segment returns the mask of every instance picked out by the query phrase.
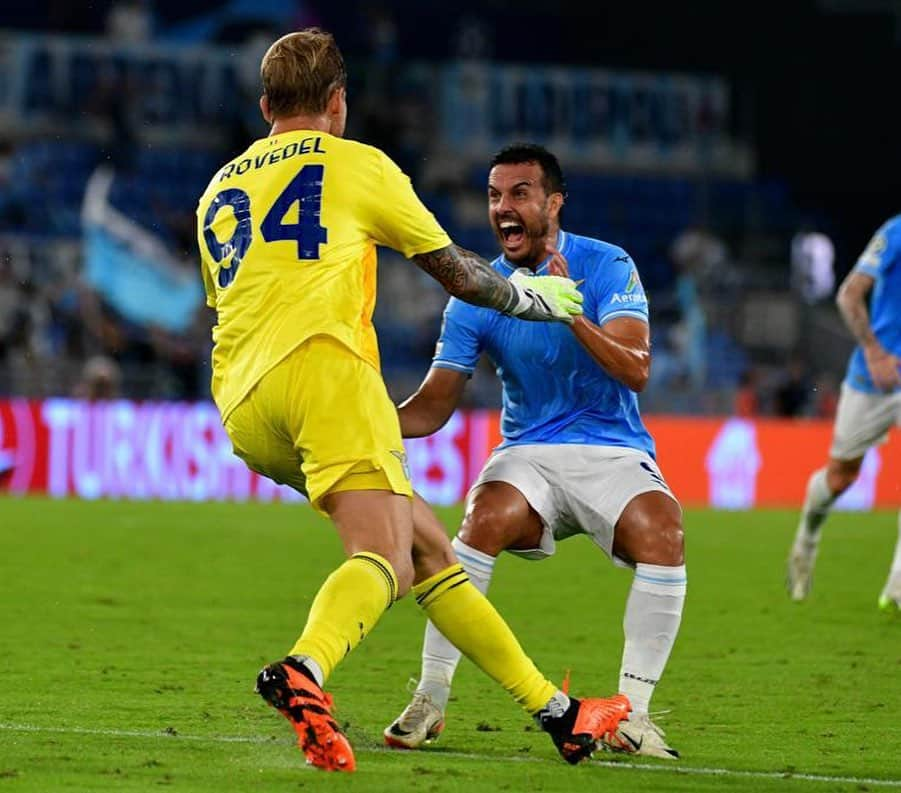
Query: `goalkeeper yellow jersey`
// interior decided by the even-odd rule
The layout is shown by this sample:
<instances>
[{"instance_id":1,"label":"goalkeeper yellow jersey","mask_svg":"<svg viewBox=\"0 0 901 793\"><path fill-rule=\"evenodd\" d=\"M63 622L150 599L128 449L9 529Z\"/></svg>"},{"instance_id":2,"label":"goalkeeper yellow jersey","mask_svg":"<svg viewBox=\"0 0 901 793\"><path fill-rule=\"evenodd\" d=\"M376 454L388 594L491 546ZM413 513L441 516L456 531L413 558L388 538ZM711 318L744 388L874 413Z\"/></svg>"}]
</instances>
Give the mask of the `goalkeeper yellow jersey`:
<instances>
[{"instance_id":1,"label":"goalkeeper yellow jersey","mask_svg":"<svg viewBox=\"0 0 901 793\"><path fill-rule=\"evenodd\" d=\"M209 305L217 310L218 320L213 330L212 393L224 420L264 375L312 335L323 334L333 336L366 361L379 368L377 339L371 320L376 298L376 245L388 246L408 257L446 247L451 240L413 191L410 180L386 154L374 147L315 131L291 131L256 141L246 151L218 170L198 203L197 229L203 279Z\"/></svg>"}]
</instances>

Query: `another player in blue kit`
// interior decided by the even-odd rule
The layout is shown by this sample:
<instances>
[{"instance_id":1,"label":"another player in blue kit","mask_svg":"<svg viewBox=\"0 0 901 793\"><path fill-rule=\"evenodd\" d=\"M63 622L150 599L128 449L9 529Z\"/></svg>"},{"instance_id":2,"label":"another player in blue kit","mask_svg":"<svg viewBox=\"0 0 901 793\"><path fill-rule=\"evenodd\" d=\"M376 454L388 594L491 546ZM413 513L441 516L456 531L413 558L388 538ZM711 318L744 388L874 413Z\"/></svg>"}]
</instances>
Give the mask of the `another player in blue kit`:
<instances>
[{"instance_id":1,"label":"another player in blue kit","mask_svg":"<svg viewBox=\"0 0 901 793\"><path fill-rule=\"evenodd\" d=\"M809 594L823 523L833 503L857 478L866 452L872 447L885 441L892 425L901 425L901 257L901 214L886 221L876 233L840 287L836 300L844 321L858 343L850 358L839 400L828 464L811 475L788 565L787 584L791 598L799 602ZM878 600L879 608L889 611L901 610L901 518L899 514L899 536L888 578Z\"/></svg>"},{"instance_id":2,"label":"another player in blue kit","mask_svg":"<svg viewBox=\"0 0 901 793\"><path fill-rule=\"evenodd\" d=\"M492 160L488 185L489 219L504 252L492 264L505 277L524 269L533 275L567 273L582 286L584 315L565 328L520 325L451 298L432 367L417 392L398 408L404 437L421 437L437 431L453 413L483 351L492 359L503 385L502 444L495 449L469 494L465 517L452 546L471 579L484 592L488 587L498 553L505 550L534 560L553 555L556 540L586 533L616 563L636 570L624 617L625 640L619 686L632 703L633 713L603 740L610 749L666 758L678 757L647 713L649 702L669 656L679 628L686 588L681 510L657 467L653 442L640 417L637 394L647 383L650 361L647 301L633 260L620 247L560 230L560 214L566 195L560 164L548 150L532 144L517 144L501 150ZM452 678L461 654L430 623L426 630L420 682L409 706L384 732L389 745L416 748L442 731Z\"/></svg>"}]
</instances>

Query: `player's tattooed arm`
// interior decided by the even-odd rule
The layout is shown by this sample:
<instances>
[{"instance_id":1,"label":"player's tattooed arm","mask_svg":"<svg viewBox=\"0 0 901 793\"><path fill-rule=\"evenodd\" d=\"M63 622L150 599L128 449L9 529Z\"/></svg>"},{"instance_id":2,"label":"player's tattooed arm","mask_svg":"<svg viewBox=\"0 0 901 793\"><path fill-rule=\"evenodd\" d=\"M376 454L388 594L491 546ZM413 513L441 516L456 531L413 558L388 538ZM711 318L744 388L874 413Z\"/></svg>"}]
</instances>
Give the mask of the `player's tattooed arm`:
<instances>
[{"instance_id":1,"label":"player's tattooed arm","mask_svg":"<svg viewBox=\"0 0 901 793\"><path fill-rule=\"evenodd\" d=\"M503 278L488 262L475 254L453 244L432 252L414 255L413 260L423 269L439 281L450 294L468 303L493 309L526 321L551 321L571 324L574 317L582 313L583 298L575 283L567 277L551 276L532 277L519 269L508 279Z\"/></svg>"},{"instance_id":2,"label":"player's tattooed arm","mask_svg":"<svg viewBox=\"0 0 901 793\"><path fill-rule=\"evenodd\" d=\"M477 255L455 245L451 245L434 251L414 256L414 260L418 266L438 281L448 293L466 302L495 309L502 312L507 312L515 305L517 298L513 286L491 267L489 263Z\"/></svg>"}]
</instances>

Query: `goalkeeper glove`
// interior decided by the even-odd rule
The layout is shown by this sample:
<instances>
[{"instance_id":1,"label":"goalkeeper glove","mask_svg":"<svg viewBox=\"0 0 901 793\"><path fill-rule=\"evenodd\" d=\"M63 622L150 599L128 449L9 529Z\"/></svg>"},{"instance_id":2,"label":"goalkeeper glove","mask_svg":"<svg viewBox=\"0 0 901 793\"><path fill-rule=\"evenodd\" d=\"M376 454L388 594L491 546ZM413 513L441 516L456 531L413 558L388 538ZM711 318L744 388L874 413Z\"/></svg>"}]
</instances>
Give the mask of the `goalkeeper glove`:
<instances>
[{"instance_id":1,"label":"goalkeeper glove","mask_svg":"<svg viewBox=\"0 0 901 793\"><path fill-rule=\"evenodd\" d=\"M518 268L508 280L514 290L514 302L504 313L524 320L537 321L556 321L572 324L574 317L583 314L582 302L583 298L574 281L567 277L557 276L532 276L527 268Z\"/></svg>"}]
</instances>

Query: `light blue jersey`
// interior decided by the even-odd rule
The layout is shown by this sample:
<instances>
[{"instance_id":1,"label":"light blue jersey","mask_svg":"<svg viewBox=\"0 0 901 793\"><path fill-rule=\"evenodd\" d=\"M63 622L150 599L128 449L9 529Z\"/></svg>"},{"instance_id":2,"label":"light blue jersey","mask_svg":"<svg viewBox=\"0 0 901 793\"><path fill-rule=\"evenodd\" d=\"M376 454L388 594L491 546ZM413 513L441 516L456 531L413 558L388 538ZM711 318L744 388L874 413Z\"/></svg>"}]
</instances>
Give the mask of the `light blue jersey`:
<instances>
[{"instance_id":1,"label":"light blue jersey","mask_svg":"<svg viewBox=\"0 0 901 793\"><path fill-rule=\"evenodd\" d=\"M526 444L583 444L626 447L655 455L654 443L641 420L636 393L611 377L595 362L566 325L556 323L527 322L451 298L445 310L443 328L432 365L472 374L483 351L489 355L503 384L502 443L498 448ZM632 317L648 322L647 300L633 260L619 247L586 237L560 232L557 246L568 262L571 279L581 281L585 317L600 325L618 317ZM502 256L492 262L495 269L508 278L516 269ZM536 274L547 274L548 262L543 263Z\"/></svg>"},{"instance_id":2,"label":"light blue jersey","mask_svg":"<svg viewBox=\"0 0 901 793\"><path fill-rule=\"evenodd\" d=\"M875 281L870 297L869 311L871 328L881 345L890 353L901 357L901 214L890 219L877 231L855 265L855 271L871 276ZM852 388L867 393L883 393L874 386L864 358L862 348L857 345L850 358L845 381Z\"/></svg>"}]
</instances>

